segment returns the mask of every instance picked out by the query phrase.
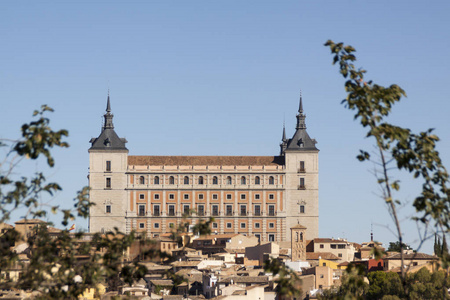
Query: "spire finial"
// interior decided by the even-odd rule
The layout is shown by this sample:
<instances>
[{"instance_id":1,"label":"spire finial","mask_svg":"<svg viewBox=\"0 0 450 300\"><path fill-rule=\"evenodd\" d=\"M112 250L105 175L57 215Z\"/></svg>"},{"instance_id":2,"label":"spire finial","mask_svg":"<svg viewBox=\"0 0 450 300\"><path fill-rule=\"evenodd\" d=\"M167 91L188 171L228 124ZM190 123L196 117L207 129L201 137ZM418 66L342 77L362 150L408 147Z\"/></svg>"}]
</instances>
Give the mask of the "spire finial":
<instances>
[{"instance_id":1,"label":"spire finial","mask_svg":"<svg viewBox=\"0 0 450 300\"><path fill-rule=\"evenodd\" d=\"M373 223L371 223L371 242L373 242Z\"/></svg>"},{"instance_id":2,"label":"spire finial","mask_svg":"<svg viewBox=\"0 0 450 300\"><path fill-rule=\"evenodd\" d=\"M297 111L301 114L303 113L303 109L302 98L302 92L300 89L300 96L299 111Z\"/></svg>"},{"instance_id":3,"label":"spire finial","mask_svg":"<svg viewBox=\"0 0 450 300\"><path fill-rule=\"evenodd\" d=\"M110 97L109 92L109 88L108 90L107 105L106 109L106 113L104 116L104 124L103 129L112 129L114 128L113 121L113 115L111 112Z\"/></svg>"},{"instance_id":4,"label":"spire finial","mask_svg":"<svg viewBox=\"0 0 450 300\"><path fill-rule=\"evenodd\" d=\"M109 114L111 111L110 100L110 96L109 87L108 89L108 93L107 102L107 106L106 110Z\"/></svg>"},{"instance_id":5,"label":"spire finial","mask_svg":"<svg viewBox=\"0 0 450 300\"><path fill-rule=\"evenodd\" d=\"M300 95L299 108L297 118L297 125L296 129L306 129L306 125L305 120L306 116L303 112L302 94L300 89Z\"/></svg>"},{"instance_id":6,"label":"spire finial","mask_svg":"<svg viewBox=\"0 0 450 300\"><path fill-rule=\"evenodd\" d=\"M286 141L286 137L285 126L285 121L283 122L283 126L282 141L285 142Z\"/></svg>"}]
</instances>

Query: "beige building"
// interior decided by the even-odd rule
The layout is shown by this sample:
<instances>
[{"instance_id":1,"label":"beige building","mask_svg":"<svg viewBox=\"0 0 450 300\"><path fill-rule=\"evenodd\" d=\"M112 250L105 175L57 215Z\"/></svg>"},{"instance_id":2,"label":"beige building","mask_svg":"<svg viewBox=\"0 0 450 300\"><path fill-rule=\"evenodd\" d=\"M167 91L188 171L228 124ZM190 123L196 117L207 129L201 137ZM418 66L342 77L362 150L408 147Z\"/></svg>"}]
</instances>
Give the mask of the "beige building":
<instances>
[{"instance_id":1,"label":"beige building","mask_svg":"<svg viewBox=\"0 0 450 300\"><path fill-rule=\"evenodd\" d=\"M305 239L312 239L318 237L319 210L318 203L318 150L315 145L316 141L310 138L307 132L301 96L296 129L291 139L287 139L284 127L279 156L131 156L125 145L127 141L116 134L108 95L107 108L100 136L91 139L89 180L91 201L97 205L91 207L89 227L90 232L98 232L117 228L124 232L139 231L154 237L169 232L181 222L183 215L190 214L190 220L193 224L202 219L214 217L215 221L211 224L213 234L239 234L256 236L260 241L289 241L291 237L290 228L300 223L308 228Z\"/></svg>"},{"instance_id":2,"label":"beige building","mask_svg":"<svg viewBox=\"0 0 450 300\"><path fill-rule=\"evenodd\" d=\"M306 246L310 249L307 249L308 252L321 253L330 253L334 255L338 258L340 262L346 261L350 262L354 260L355 252L355 248L353 243L351 243L344 239L317 238L315 238Z\"/></svg>"}]
</instances>

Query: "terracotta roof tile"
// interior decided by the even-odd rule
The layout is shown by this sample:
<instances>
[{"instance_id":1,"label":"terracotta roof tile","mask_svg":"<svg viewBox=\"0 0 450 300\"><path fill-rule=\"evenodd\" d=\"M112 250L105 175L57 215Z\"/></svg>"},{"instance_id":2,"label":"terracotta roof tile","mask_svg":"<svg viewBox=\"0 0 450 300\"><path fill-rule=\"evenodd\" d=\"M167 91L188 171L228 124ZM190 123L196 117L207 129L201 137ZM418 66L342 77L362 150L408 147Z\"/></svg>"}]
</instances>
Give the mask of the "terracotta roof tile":
<instances>
[{"instance_id":1,"label":"terracotta roof tile","mask_svg":"<svg viewBox=\"0 0 450 300\"><path fill-rule=\"evenodd\" d=\"M333 254L329 252L307 252L306 255L306 259L309 260L318 260L319 258L329 260L339 260L339 258Z\"/></svg>"},{"instance_id":2,"label":"terracotta roof tile","mask_svg":"<svg viewBox=\"0 0 450 300\"><path fill-rule=\"evenodd\" d=\"M273 165L279 165L283 164L283 158L278 156L128 156L128 165L168 165L172 166L187 165L218 165L216 166L224 165L228 166Z\"/></svg>"}]
</instances>

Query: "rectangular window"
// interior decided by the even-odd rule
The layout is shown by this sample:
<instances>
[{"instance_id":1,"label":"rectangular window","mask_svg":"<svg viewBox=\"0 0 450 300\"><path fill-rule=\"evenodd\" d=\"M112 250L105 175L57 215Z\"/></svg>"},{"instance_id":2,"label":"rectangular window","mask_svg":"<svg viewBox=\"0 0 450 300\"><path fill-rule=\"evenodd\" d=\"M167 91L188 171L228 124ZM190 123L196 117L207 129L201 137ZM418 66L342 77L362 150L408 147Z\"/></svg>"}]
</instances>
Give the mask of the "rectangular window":
<instances>
[{"instance_id":1,"label":"rectangular window","mask_svg":"<svg viewBox=\"0 0 450 300\"><path fill-rule=\"evenodd\" d=\"M338 253L338 257L341 258L343 257L342 253Z\"/></svg>"},{"instance_id":2,"label":"rectangular window","mask_svg":"<svg viewBox=\"0 0 450 300\"><path fill-rule=\"evenodd\" d=\"M155 200L159 200L160 199L160 195L158 194L154 194L154 198Z\"/></svg>"},{"instance_id":3,"label":"rectangular window","mask_svg":"<svg viewBox=\"0 0 450 300\"><path fill-rule=\"evenodd\" d=\"M189 215L190 213L190 206L188 205L184 205L183 208L183 212L184 214Z\"/></svg>"},{"instance_id":4,"label":"rectangular window","mask_svg":"<svg viewBox=\"0 0 450 300\"><path fill-rule=\"evenodd\" d=\"M111 213L111 205L106 205L105 212L107 213Z\"/></svg>"},{"instance_id":5,"label":"rectangular window","mask_svg":"<svg viewBox=\"0 0 450 300\"><path fill-rule=\"evenodd\" d=\"M169 210L168 212L169 216L175 216L175 205L170 205L168 206Z\"/></svg>"},{"instance_id":6,"label":"rectangular window","mask_svg":"<svg viewBox=\"0 0 450 300\"><path fill-rule=\"evenodd\" d=\"M275 227L274 224L275 223L269 223L269 228L273 229Z\"/></svg>"},{"instance_id":7,"label":"rectangular window","mask_svg":"<svg viewBox=\"0 0 450 300\"><path fill-rule=\"evenodd\" d=\"M260 205L255 205L254 208L254 215L256 216L260 216L261 214L261 209Z\"/></svg>"},{"instance_id":8,"label":"rectangular window","mask_svg":"<svg viewBox=\"0 0 450 300\"><path fill-rule=\"evenodd\" d=\"M305 189L305 178L302 177L298 180L300 181L299 184L299 189Z\"/></svg>"},{"instance_id":9,"label":"rectangular window","mask_svg":"<svg viewBox=\"0 0 450 300\"><path fill-rule=\"evenodd\" d=\"M198 210L197 212L199 216L203 216L205 215L204 206L205 205L198 205Z\"/></svg>"},{"instance_id":10,"label":"rectangular window","mask_svg":"<svg viewBox=\"0 0 450 300\"><path fill-rule=\"evenodd\" d=\"M174 223L169 223L169 228L174 228Z\"/></svg>"},{"instance_id":11,"label":"rectangular window","mask_svg":"<svg viewBox=\"0 0 450 300\"><path fill-rule=\"evenodd\" d=\"M199 194L198 197L199 200L203 200L204 199L204 195L203 194Z\"/></svg>"},{"instance_id":12,"label":"rectangular window","mask_svg":"<svg viewBox=\"0 0 450 300\"><path fill-rule=\"evenodd\" d=\"M212 222L212 228L218 228L218 224L214 222L213 224Z\"/></svg>"},{"instance_id":13,"label":"rectangular window","mask_svg":"<svg viewBox=\"0 0 450 300\"><path fill-rule=\"evenodd\" d=\"M337 249L337 245L335 244L331 244L330 247L332 249Z\"/></svg>"},{"instance_id":14,"label":"rectangular window","mask_svg":"<svg viewBox=\"0 0 450 300\"><path fill-rule=\"evenodd\" d=\"M275 216L275 206L273 205L269 205L269 216Z\"/></svg>"},{"instance_id":15,"label":"rectangular window","mask_svg":"<svg viewBox=\"0 0 450 300\"><path fill-rule=\"evenodd\" d=\"M184 194L183 197L185 200L189 200L189 194Z\"/></svg>"},{"instance_id":16,"label":"rectangular window","mask_svg":"<svg viewBox=\"0 0 450 300\"><path fill-rule=\"evenodd\" d=\"M111 188L111 178L110 177L106 177L106 188Z\"/></svg>"},{"instance_id":17,"label":"rectangular window","mask_svg":"<svg viewBox=\"0 0 450 300\"><path fill-rule=\"evenodd\" d=\"M145 223L139 223L139 227L140 229L144 229L145 227Z\"/></svg>"},{"instance_id":18,"label":"rectangular window","mask_svg":"<svg viewBox=\"0 0 450 300\"><path fill-rule=\"evenodd\" d=\"M269 199L272 200L274 199L274 194L269 194Z\"/></svg>"},{"instance_id":19,"label":"rectangular window","mask_svg":"<svg viewBox=\"0 0 450 300\"><path fill-rule=\"evenodd\" d=\"M273 242L274 240L275 242L275 235L274 234L270 234L268 235L269 241Z\"/></svg>"},{"instance_id":20,"label":"rectangular window","mask_svg":"<svg viewBox=\"0 0 450 300\"><path fill-rule=\"evenodd\" d=\"M245 229L246 227L246 223L241 223L240 226L241 229Z\"/></svg>"},{"instance_id":21,"label":"rectangular window","mask_svg":"<svg viewBox=\"0 0 450 300\"><path fill-rule=\"evenodd\" d=\"M338 244L338 249L345 249L345 245L341 244L339 246Z\"/></svg>"},{"instance_id":22,"label":"rectangular window","mask_svg":"<svg viewBox=\"0 0 450 300\"><path fill-rule=\"evenodd\" d=\"M145 212L146 210L145 205L139 205L138 208L138 215L141 216L145 216Z\"/></svg>"},{"instance_id":23,"label":"rectangular window","mask_svg":"<svg viewBox=\"0 0 450 300\"><path fill-rule=\"evenodd\" d=\"M217 200L218 198L218 194L212 194L212 198L213 200Z\"/></svg>"},{"instance_id":24,"label":"rectangular window","mask_svg":"<svg viewBox=\"0 0 450 300\"><path fill-rule=\"evenodd\" d=\"M255 194L254 196L255 200L259 200L260 198L260 194Z\"/></svg>"},{"instance_id":25,"label":"rectangular window","mask_svg":"<svg viewBox=\"0 0 450 300\"><path fill-rule=\"evenodd\" d=\"M300 161L299 171L300 173L304 173L305 171L305 163L304 161Z\"/></svg>"},{"instance_id":26,"label":"rectangular window","mask_svg":"<svg viewBox=\"0 0 450 300\"><path fill-rule=\"evenodd\" d=\"M232 205L226 205L226 215L228 216L232 216L233 212Z\"/></svg>"},{"instance_id":27,"label":"rectangular window","mask_svg":"<svg viewBox=\"0 0 450 300\"><path fill-rule=\"evenodd\" d=\"M232 223L226 223L226 228L230 229L231 227L232 229Z\"/></svg>"},{"instance_id":28,"label":"rectangular window","mask_svg":"<svg viewBox=\"0 0 450 300\"><path fill-rule=\"evenodd\" d=\"M232 195L231 194L227 194L226 197L227 200L231 200L232 199Z\"/></svg>"},{"instance_id":29,"label":"rectangular window","mask_svg":"<svg viewBox=\"0 0 450 300\"><path fill-rule=\"evenodd\" d=\"M246 195L245 194L241 194L240 197L241 200L245 200L246 199Z\"/></svg>"},{"instance_id":30,"label":"rectangular window","mask_svg":"<svg viewBox=\"0 0 450 300\"><path fill-rule=\"evenodd\" d=\"M159 223L154 223L154 228L157 229L159 228Z\"/></svg>"},{"instance_id":31,"label":"rectangular window","mask_svg":"<svg viewBox=\"0 0 450 300\"><path fill-rule=\"evenodd\" d=\"M169 194L169 199L171 200L175 199L175 195L173 194Z\"/></svg>"},{"instance_id":32,"label":"rectangular window","mask_svg":"<svg viewBox=\"0 0 450 300\"><path fill-rule=\"evenodd\" d=\"M324 247L324 245L322 244L320 244L320 248L323 249Z\"/></svg>"},{"instance_id":33,"label":"rectangular window","mask_svg":"<svg viewBox=\"0 0 450 300\"><path fill-rule=\"evenodd\" d=\"M254 223L254 225L255 229L259 229L260 227L260 223Z\"/></svg>"},{"instance_id":34,"label":"rectangular window","mask_svg":"<svg viewBox=\"0 0 450 300\"><path fill-rule=\"evenodd\" d=\"M218 205L212 205L212 215L214 216L218 216L219 214L219 212Z\"/></svg>"},{"instance_id":35,"label":"rectangular window","mask_svg":"<svg viewBox=\"0 0 450 300\"><path fill-rule=\"evenodd\" d=\"M145 198L145 194L139 194L139 198L140 200L144 200Z\"/></svg>"},{"instance_id":36,"label":"rectangular window","mask_svg":"<svg viewBox=\"0 0 450 300\"><path fill-rule=\"evenodd\" d=\"M160 216L160 206L158 205L154 205L153 208L153 215L156 216Z\"/></svg>"},{"instance_id":37,"label":"rectangular window","mask_svg":"<svg viewBox=\"0 0 450 300\"><path fill-rule=\"evenodd\" d=\"M246 205L241 205L240 208L240 215L242 216L246 216L247 214L247 209Z\"/></svg>"},{"instance_id":38,"label":"rectangular window","mask_svg":"<svg viewBox=\"0 0 450 300\"><path fill-rule=\"evenodd\" d=\"M106 161L106 170L107 172L111 172L111 161Z\"/></svg>"},{"instance_id":39,"label":"rectangular window","mask_svg":"<svg viewBox=\"0 0 450 300\"><path fill-rule=\"evenodd\" d=\"M305 207L306 206L302 205L300 207L300 213L305 213Z\"/></svg>"}]
</instances>

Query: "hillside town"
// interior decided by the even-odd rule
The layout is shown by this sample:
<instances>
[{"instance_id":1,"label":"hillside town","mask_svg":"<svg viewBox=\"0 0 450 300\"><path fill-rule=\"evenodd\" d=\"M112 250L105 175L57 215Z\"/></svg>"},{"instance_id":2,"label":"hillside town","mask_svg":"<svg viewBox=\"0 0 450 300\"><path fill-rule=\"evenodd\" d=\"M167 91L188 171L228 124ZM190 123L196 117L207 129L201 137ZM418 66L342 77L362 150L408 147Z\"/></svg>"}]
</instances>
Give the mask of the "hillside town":
<instances>
[{"instance_id":1,"label":"hillside town","mask_svg":"<svg viewBox=\"0 0 450 300\"><path fill-rule=\"evenodd\" d=\"M302 291L301 299L315 299L325 290L338 287L342 276L350 263L361 266L369 273L374 271L393 272L400 273L400 253L385 251L381 244L374 241L372 234L366 243L359 244L340 238L317 238L310 240L303 239L308 228L301 225L296 225L290 229L292 238L290 242L260 242L257 237L238 234L214 234L197 236L190 232L182 233L182 239L175 241L171 233L163 234L153 240L156 242L144 248L137 240L123 254L122 266L135 261L146 267L147 272L143 278L130 285L120 280L114 283L105 282L86 290L79 299L113 299L131 297L135 299L258 299L271 300L280 299L277 295L277 277L264 269L264 263L274 258L295 272L300 279L298 289ZM23 238L11 247L18 253L22 267L1 270L3 280L18 280L33 250L28 247L27 239L31 238L38 226L45 225L51 235L58 236L62 231L47 225L43 220L19 220L13 225L2 224L1 231L3 236L8 230L15 229ZM410 250L405 252L403 256L409 272L416 272L423 268L433 271L438 267L438 257ZM0 298L15 299L27 299L40 294L40 291L10 290L1 290ZM145 257L149 247L164 255L157 257ZM379 260L374 257L374 249L385 253ZM89 242L90 234L86 234L77 243ZM86 260L86 256L80 255L77 259L81 265Z\"/></svg>"}]
</instances>

